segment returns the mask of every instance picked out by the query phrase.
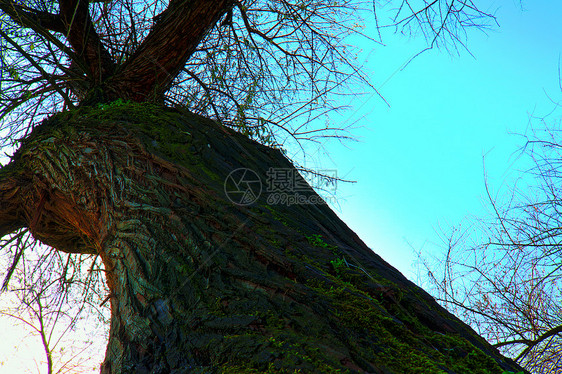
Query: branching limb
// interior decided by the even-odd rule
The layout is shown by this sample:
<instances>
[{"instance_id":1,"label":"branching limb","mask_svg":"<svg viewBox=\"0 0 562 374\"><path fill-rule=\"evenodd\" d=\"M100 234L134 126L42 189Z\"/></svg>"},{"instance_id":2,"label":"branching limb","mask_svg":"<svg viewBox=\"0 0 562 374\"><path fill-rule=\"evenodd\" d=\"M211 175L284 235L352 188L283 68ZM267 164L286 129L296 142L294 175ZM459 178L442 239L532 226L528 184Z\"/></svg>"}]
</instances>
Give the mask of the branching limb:
<instances>
[{"instance_id":1,"label":"branching limb","mask_svg":"<svg viewBox=\"0 0 562 374\"><path fill-rule=\"evenodd\" d=\"M45 71L32 56L31 56L24 50L8 35L0 28L0 35L9 43L23 56L40 72L41 76L44 77L61 96L64 100L67 106L73 107L72 102L68 96L61 88L52 78L52 76Z\"/></svg>"},{"instance_id":2,"label":"branching limb","mask_svg":"<svg viewBox=\"0 0 562 374\"><path fill-rule=\"evenodd\" d=\"M201 0L172 0L169 4L167 9L159 15L151 31L135 52L125 63L115 82L120 92L131 92L131 101L144 101L158 98L166 91L209 30L231 6L231 0L219 0L214 2L211 7L207 1ZM191 30L186 35L185 30Z\"/></svg>"},{"instance_id":3,"label":"branching limb","mask_svg":"<svg viewBox=\"0 0 562 374\"><path fill-rule=\"evenodd\" d=\"M88 7L88 1L84 0L60 0L59 2L61 17L66 29L65 35L71 46L88 68L86 72L90 79L99 84L109 77L115 71L115 65L109 53L103 44L94 28L90 15Z\"/></svg>"},{"instance_id":4,"label":"branching limb","mask_svg":"<svg viewBox=\"0 0 562 374\"><path fill-rule=\"evenodd\" d=\"M65 33L66 29L59 15L43 11L37 10L24 6L16 4L13 0L0 0L0 10L1 10L11 17L12 20L21 26L27 28L37 29L37 26L53 32Z\"/></svg>"}]
</instances>

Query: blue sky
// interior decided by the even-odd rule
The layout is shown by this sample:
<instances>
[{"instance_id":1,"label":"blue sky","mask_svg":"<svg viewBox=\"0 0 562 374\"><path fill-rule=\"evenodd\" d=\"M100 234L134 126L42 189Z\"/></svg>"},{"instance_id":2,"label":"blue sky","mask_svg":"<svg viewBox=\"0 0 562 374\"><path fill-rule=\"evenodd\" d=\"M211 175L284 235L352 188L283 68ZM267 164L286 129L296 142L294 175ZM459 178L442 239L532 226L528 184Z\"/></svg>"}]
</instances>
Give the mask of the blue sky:
<instances>
[{"instance_id":1,"label":"blue sky","mask_svg":"<svg viewBox=\"0 0 562 374\"><path fill-rule=\"evenodd\" d=\"M335 211L375 251L412 280L415 276L415 250L435 251L435 243L439 242L437 231L459 224L469 215L480 216L487 214L485 203L484 164L492 190L496 192L512 180L522 166L515 156L517 150L524 142L523 138L514 134L524 134L527 129L530 115L546 115L555 107L546 94L556 100L562 99L559 86L558 63L562 48L562 3L543 0L524 2L522 10L519 1L489 1L481 9L496 14L500 27L486 34L475 30L469 33L468 46L474 57L465 52L453 57L445 51L431 50L414 59L403 71L398 69L424 46L420 39L382 35L386 46L360 45L363 49L360 60L368 56L365 65L376 87L390 104L390 109L377 95L359 98L352 103L354 108L343 116L344 120L355 121L364 126L353 133L361 141L343 146L333 143L326 146L332 161L323 164L336 168L340 177L356 180L356 184L339 184Z\"/></svg>"}]
</instances>

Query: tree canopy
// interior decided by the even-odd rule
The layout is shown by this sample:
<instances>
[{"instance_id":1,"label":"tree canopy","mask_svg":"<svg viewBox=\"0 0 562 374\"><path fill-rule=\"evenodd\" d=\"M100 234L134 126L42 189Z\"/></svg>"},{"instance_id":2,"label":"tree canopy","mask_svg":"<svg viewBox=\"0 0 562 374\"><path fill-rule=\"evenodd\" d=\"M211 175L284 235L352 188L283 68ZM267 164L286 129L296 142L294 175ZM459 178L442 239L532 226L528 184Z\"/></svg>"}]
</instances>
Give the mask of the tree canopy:
<instances>
[{"instance_id":1,"label":"tree canopy","mask_svg":"<svg viewBox=\"0 0 562 374\"><path fill-rule=\"evenodd\" d=\"M4 144L22 136L41 117L73 106L109 102L117 99L137 101L158 101L170 105L179 105L222 122L266 143L282 145L287 139L315 139L320 136L343 136L342 129L317 123L322 114L343 107L337 96L356 95L371 86L355 56L356 49L346 43L349 35L361 35L375 43L384 43L381 33L388 29L414 36L421 32L428 42L428 48L441 47L451 50L465 46L467 28L485 29L495 21L493 15L480 10L472 1L402 1L387 3L376 1L348 0L324 2L316 0L298 1L276 0L207 2L202 0L138 1L31 0L24 1L0 0L1 79L0 115ZM379 34L369 35L362 33L366 22L375 23ZM365 22L363 15L372 17Z\"/></svg>"}]
</instances>

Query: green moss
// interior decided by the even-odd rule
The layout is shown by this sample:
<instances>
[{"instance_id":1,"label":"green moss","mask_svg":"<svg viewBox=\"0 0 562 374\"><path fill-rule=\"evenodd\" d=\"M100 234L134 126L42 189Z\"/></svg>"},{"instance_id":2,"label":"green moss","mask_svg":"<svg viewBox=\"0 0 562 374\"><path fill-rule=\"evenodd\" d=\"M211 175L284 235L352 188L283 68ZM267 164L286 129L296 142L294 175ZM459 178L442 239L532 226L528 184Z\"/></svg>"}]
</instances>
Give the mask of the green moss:
<instances>
[{"instance_id":1,"label":"green moss","mask_svg":"<svg viewBox=\"0 0 562 374\"><path fill-rule=\"evenodd\" d=\"M77 134L81 129L96 128L102 131L119 126L128 131L133 131L136 138L140 139L147 151L171 162L181 165L205 176L205 179L209 179L222 184L222 177L217 176L210 164L213 160L208 158L204 160L201 154L205 152L210 152L209 145L200 134L194 136L182 126L185 120L181 113L155 104L127 102L120 100L107 104L101 104L76 108L56 115L48 119L34 130L33 135L27 141L40 139L43 133L54 139L62 139Z\"/></svg>"},{"instance_id":2,"label":"green moss","mask_svg":"<svg viewBox=\"0 0 562 374\"><path fill-rule=\"evenodd\" d=\"M346 332L350 349L360 352L364 359L372 365L398 373L446 373L450 371L457 373L478 373L483 374L502 373L496 362L459 335L439 333L431 330L423 324L400 303L405 294L391 282L374 274L368 275L364 269L351 267L346 259L344 254L337 246L327 243L320 234L305 235L299 228L294 230L302 235L310 246L324 249L326 253L323 257L319 252L313 260L300 250L295 251L288 247L284 249L285 255L316 271L322 277L311 275L305 284L316 292L319 298L331 306L335 326L343 326ZM381 288L392 290L392 297L378 296L365 285L377 282ZM266 206L274 218L287 227L293 227L276 208ZM325 263L319 263L319 259L327 259Z\"/></svg>"},{"instance_id":3,"label":"green moss","mask_svg":"<svg viewBox=\"0 0 562 374\"><path fill-rule=\"evenodd\" d=\"M236 362L236 359L229 360L229 364L221 365L219 373L310 373L310 372L331 374L342 373L351 373L348 369L336 368L334 363L327 362L326 358L319 348L307 342L298 341L288 333L279 331L274 336L264 337L259 337L261 344L264 349L259 353L255 355L253 359L245 362ZM230 340L242 338L239 336L232 336Z\"/></svg>"},{"instance_id":4,"label":"green moss","mask_svg":"<svg viewBox=\"0 0 562 374\"><path fill-rule=\"evenodd\" d=\"M349 344L358 350L368 354L368 360L380 367L386 367L401 373L445 373L446 368L458 373L497 373L502 372L496 362L458 335L445 335L432 331L408 314L406 310L396 309L392 313L377 300L348 282L332 277L329 284L312 278L307 284L322 296L333 307L333 314L340 325L349 327ZM372 341L377 341L376 349L372 348ZM361 340L365 337L371 337L366 341Z\"/></svg>"}]
</instances>

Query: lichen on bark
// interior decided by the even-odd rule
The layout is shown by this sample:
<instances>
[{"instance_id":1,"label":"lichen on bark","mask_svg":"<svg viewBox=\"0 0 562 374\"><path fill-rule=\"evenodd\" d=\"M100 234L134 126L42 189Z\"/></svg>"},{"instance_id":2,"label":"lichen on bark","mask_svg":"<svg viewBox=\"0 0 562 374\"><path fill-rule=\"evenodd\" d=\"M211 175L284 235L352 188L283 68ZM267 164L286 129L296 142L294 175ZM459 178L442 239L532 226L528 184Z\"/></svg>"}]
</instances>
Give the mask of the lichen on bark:
<instances>
[{"instance_id":1,"label":"lichen on bark","mask_svg":"<svg viewBox=\"0 0 562 374\"><path fill-rule=\"evenodd\" d=\"M65 252L98 254L103 260L111 299L111 324L109 342L102 373L315 372L430 373L500 373L504 370L521 370L426 294L369 249L326 205L270 205L262 195L251 207L233 204L224 193L224 179L233 169L250 168L265 182L268 168L294 168L281 152L262 146L205 118L178 110L160 108L147 104L122 104L87 108L57 114L34 129L8 166L0 170L0 234L5 235L24 225L41 241ZM304 194L315 195L311 187Z\"/></svg>"}]
</instances>

